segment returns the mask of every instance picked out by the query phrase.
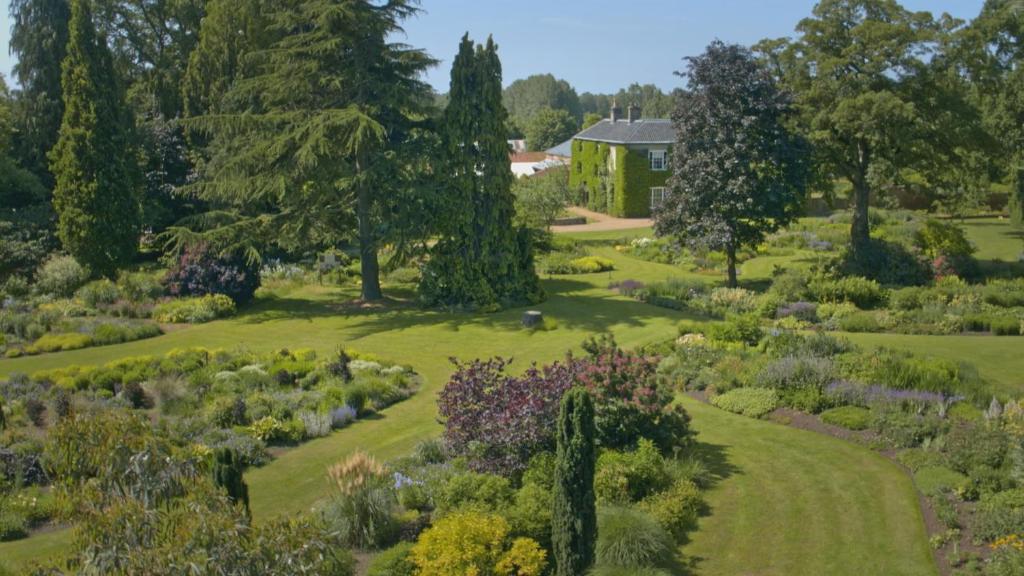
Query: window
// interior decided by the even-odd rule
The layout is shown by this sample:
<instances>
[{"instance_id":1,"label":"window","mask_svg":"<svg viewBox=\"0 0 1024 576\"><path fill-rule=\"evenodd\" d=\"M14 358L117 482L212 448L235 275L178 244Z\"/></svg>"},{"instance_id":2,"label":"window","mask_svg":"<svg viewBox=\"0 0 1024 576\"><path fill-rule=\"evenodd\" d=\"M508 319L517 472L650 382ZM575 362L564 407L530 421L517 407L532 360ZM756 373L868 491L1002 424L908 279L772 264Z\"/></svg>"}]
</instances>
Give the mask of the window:
<instances>
[{"instance_id":1,"label":"window","mask_svg":"<svg viewBox=\"0 0 1024 576\"><path fill-rule=\"evenodd\" d=\"M650 209L653 211L664 202L666 195L666 187L652 187L650 190Z\"/></svg>"},{"instance_id":2,"label":"window","mask_svg":"<svg viewBox=\"0 0 1024 576\"><path fill-rule=\"evenodd\" d=\"M578 174L582 174L583 170L583 166L581 161L578 161L576 166L577 172Z\"/></svg>"},{"instance_id":3,"label":"window","mask_svg":"<svg viewBox=\"0 0 1024 576\"><path fill-rule=\"evenodd\" d=\"M664 150L653 150L649 151L650 169L653 171L665 171L667 168L667 152Z\"/></svg>"}]
</instances>

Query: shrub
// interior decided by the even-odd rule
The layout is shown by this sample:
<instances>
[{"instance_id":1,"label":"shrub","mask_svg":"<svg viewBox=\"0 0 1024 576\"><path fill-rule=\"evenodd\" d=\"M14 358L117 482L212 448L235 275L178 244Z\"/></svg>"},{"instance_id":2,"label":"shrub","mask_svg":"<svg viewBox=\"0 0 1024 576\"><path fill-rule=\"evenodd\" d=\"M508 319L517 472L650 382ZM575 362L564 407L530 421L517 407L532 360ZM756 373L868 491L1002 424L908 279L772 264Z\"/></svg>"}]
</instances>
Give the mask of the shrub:
<instances>
[{"instance_id":1,"label":"shrub","mask_svg":"<svg viewBox=\"0 0 1024 576\"><path fill-rule=\"evenodd\" d=\"M87 334L75 333L50 333L42 336L31 345L25 348L25 353L30 354L36 354L79 349L88 347L92 345L93 341L92 337Z\"/></svg>"},{"instance_id":2,"label":"shrub","mask_svg":"<svg viewBox=\"0 0 1024 576\"><path fill-rule=\"evenodd\" d=\"M326 520L346 545L364 549L386 545L395 534L396 529L393 512L397 503L392 479L383 465L364 453L358 451L328 469L332 490L331 500L324 512Z\"/></svg>"},{"instance_id":3,"label":"shrub","mask_svg":"<svg viewBox=\"0 0 1024 576\"><path fill-rule=\"evenodd\" d=\"M599 502L626 503L638 501L669 486L672 479L666 468L664 459L658 452L656 447L648 440L641 440L636 450L631 452L604 451L597 460L594 482L594 490Z\"/></svg>"},{"instance_id":4,"label":"shrub","mask_svg":"<svg viewBox=\"0 0 1024 576\"><path fill-rule=\"evenodd\" d=\"M118 277L116 286L121 297L133 302L141 302L154 300L159 298L164 295L164 288L155 275L151 273L143 272L122 272Z\"/></svg>"},{"instance_id":5,"label":"shrub","mask_svg":"<svg viewBox=\"0 0 1024 576\"><path fill-rule=\"evenodd\" d=\"M71 297L75 291L85 284L89 277L89 272L71 256L65 255L54 255L43 264L37 273L36 280L36 288L40 293L62 297Z\"/></svg>"},{"instance_id":6,"label":"shrub","mask_svg":"<svg viewBox=\"0 0 1024 576\"><path fill-rule=\"evenodd\" d=\"M856 431L867 429L870 425L871 418L870 411L864 408L855 406L842 406L822 412L820 416L822 421L829 424Z\"/></svg>"},{"instance_id":7,"label":"shrub","mask_svg":"<svg viewBox=\"0 0 1024 576\"><path fill-rule=\"evenodd\" d=\"M228 296L237 304L245 304L252 299L260 283L259 262L249 262L245 257L238 255L218 255L213 248L205 244L200 244L188 248L170 267L164 280L168 293L173 296L201 296L219 294Z\"/></svg>"},{"instance_id":8,"label":"shrub","mask_svg":"<svg viewBox=\"0 0 1024 576\"><path fill-rule=\"evenodd\" d=\"M742 316L730 316L725 322L713 323L708 325L706 332L707 337L712 340L721 342L742 343L752 347L758 344L763 335L759 319L753 315L744 315Z\"/></svg>"},{"instance_id":9,"label":"shrub","mask_svg":"<svg viewBox=\"0 0 1024 576\"><path fill-rule=\"evenodd\" d=\"M838 319L836 326L839 330L854 333L873 333L882 331L883 327L880 323L876 313L869 311L858 311Z\"/></svg>"},{"instance_id":10,"label":"shrub","mask_svg":"<svg viewBox=\"0 0 1024 576\"><path fill-rule=\"evenodd\" d=\"M830 303L849 302L862 309L869 309L884 303L885 296L878 282L861 277L852 276L836 279L819 278L811 282L810 287L811 292L819 302Z\"/></svg>"},{"instance_id":11,"label":"shrub","mask_svg":"<svg viewBox=\"0 0 1024 576\"><path fill-rule=\"evenodd\" d=\"M102 279L87 284L78 290L76 295L87 307L95 309L113 304L119 298L119 292L117 286L111 281L107 279Z\"/></svg>"},{"instance_id":12,"label":"shrub","mask_svg":"<svg viewBox=\"0 0 1024 576\"><path fill-rule=\"evenodd\" d=\"M929 219L914 233L914 244L927 258L934 259L942 256L953 257L969 257L976 251L967 238L962 228L954 224Z\"/></svg>"},{"instance_id":13,"label":"shrub","mask_svg":"<svg viewBox=\"0 0 1024 576\"><path fill-rule=\"evenodd\" d=\"M604 567L631 568L644 568L667 567L674 561L674 545L671 535L650 515L638 509L613 507L600 510L598 517L598 538L596 546L597 566Z\"/></svg>"},{"instance_id":14,"label":"shrub","mask_svg":"<svg viewBox=\"0 0 1024 576\"><path fill-rule=\"evenodd\" d=\"M596 273L614 270L614 262L607 258L595 256L586 256L574 258L571 255L560 253L547 259L542 271L548 274L579 274Z\"/></svg>"},{"instance_id":15,"label":"shrub","mask_svg":"<svg viewBox=\"0 0 1024 576\"><path fill-rule=\"evenodd\" d=\"M541 368L532 365L520 378L504 373L510 361L496 358L488 361L476 361L464 364L455 363L456 369L440 395L438 402L440 414L445 422L445 442L454 454L468 456L470 468L510 475L525 469L531 455L540 450L553 448L555 422L557 418L561 396L574 383L570 365L557 363Z\"/></svg>"},{"instance_id":16,"label":"shrub","mask_svg":"<svg viewBox=\"0 0 1024 576\"><path fill-rule=\"evenodd\" d=\"M931 268L900 244L873 238L864 249L856 253L848 249L832 264L837 273L842 276L859 276L888 285L909 286L926 284L931 278Z\"/></svg>"},{"instance_id":17,"label":"shrub","mask_svg":"<svg viewBox=\"0 0 1024 576\"><path fill-rule=\"evenodd\" d=\"M419 576L448 576L456 574L492 574L505 552L509 530L508 523L500 516L475 512L458 512L435 522L431 528L422 533L410 552Z\"/></svg>"},{"instance_id":18,"label":"shrub","mask_svg":"<svg viewBox=\"0 0 1024 576\"><path fill-rule=\"evenodd\" d=\"M908 448L920 445L926 439L936 437L941 429L941 422L935 416L906 413L901 408L894 406L885 406L872 410L871 428L878 433L881 439L891 445L900 448Z\"/></svg>"},{"instance_id":19,"label":"shrub","mask_svg":"<svg viewBox=\"0 0 1024 576\"><path fill-rule=\"evenodd\" d=\"M966 422L957 422L944 437L944 450L949 464L953 469L965 474L976 468L986 468L995 469L1001 467L1009 448L1008 436L1000 429L988 426L984 423Z\"/></svg>"},{"instance_id":20,"label":"shrub","mask_svg":"<svg viewBox=\"0 0 1024 576\"><path fill-rule=\"evenodd\" d=\"M983 496L977 509L974 528L976 537L984 541L991 541L1006 535L1024 533L1024 488L1018 488L994 494Z\"/></svg>"},{"instance_id":21,"label":"shrub","mask_svg":"<svg viewBox=\"0 0 1024 576\"><path fill-rule=\"evenodd\" d=\"M235 314L236 309L234 301L226 295L218 294L212 294L199 297L171 300L158 304L153 312L153 317L156 321L166 323L203 323Z\"/></svg>"},{"instance_id":22,"label":"shrub","mask_svg":"<svg viewBox=\"0 0 1024 576\"><path fill-rule=\"evenodd\" d=\"M712 405L727 411L754 418L760 418L776 409L779 399L778 394L774 389L766 388L738 388L725 393L712 397L710 401Z\"/></svg>"},{"instance_id":23,"label":"shrub","mask_svg":"<svg viewBox=\"0 0 1024 576\"><path fill-rule=\"evenodd\" d=\"M687 532L696 527L696 523L703 504L703 500L699 488L694 482L687 480L677 480L669 489L649 496L640 503L640 508L648 513L659 522L661 526L678 540L682 540Z\"/></svg>"},{"instance_id":24,"label":"shrub","mask_svg":"<svg viewBox=\"0 0 1024 576\"><path fill-rule=\"evenodd\" d=\"M377 554L369 564L367 576L416 576L416 566L411 558L412 542L402 542Z\"/></svg>"},{"instance_id":25,"label":"shrub","mask_svg":"<svg viewBox=\"0 0 1024 576\"><path fill-rule=\"evenodd\" d=\"M755 375L756 386L763 388L774 388L782 391L809 388L820 390L835 379L836 373L832 359L825 357L803 356L788 356L769 362Z\"/></svg>"},{"instance_id":26,"label":"shrub","mask_svg":"<svg viewBox=\"0 0 1024 576\"><path fill-rule=\"evenodd\" d=\"M443 515L459 509L469 509L480 512L499 512L510 506L514 496L514 492L508 479L496 475L471 472L464 472L456 474L450 478L435 496L438 514Z\"/></svg>"},{"instance_id":27,"label":"shrub","mask_svg":"<svg viewBox=\"0 0 1024 576\"><path fill-rule=\"evenodd\" d=\"M114 324L104 323L96 326L91 336L91 345L95 346L116 344L149 338L161 335L163 330L158 326L150 323L130 324Z\"/></svg>"},{"instance_id":28,"label":"shrub","mask_svg":"<svg viewBox=\"0 0 1024 576\"><path fill-rule=\"evenodd\" d=\"M12 541L28 537L29 522L27 518L22 514L10 509L0 508L0 542Z\"/></svg>"}]
</instances>

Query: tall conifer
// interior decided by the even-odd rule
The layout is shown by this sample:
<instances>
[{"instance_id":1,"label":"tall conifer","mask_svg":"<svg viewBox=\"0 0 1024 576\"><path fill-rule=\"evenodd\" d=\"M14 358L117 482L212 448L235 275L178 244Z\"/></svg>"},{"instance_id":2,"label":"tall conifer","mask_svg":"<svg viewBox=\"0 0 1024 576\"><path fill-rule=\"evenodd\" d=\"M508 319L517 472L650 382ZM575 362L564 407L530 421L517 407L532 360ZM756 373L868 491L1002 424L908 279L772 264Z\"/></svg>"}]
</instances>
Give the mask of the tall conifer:
<instances>
[{"instance_id":1,"label":"tall conifer","mask_svg":"<svg viewBox=\"0 0 1024 576\"><path fill-rule=\"evenodd\" d=\"M597 528L594 480L596 461L594 413L593 401L585 389L576 388L569 391L563 396L556 430L557 448L555 468L554 498L552 522L552 542L557 576L575 576L586 573L594 562Z\"/></svg>"},{"instance_id":2,"label":"tall conifer","mask_svg":"<svg viewBox=\"0 0 1024 576\"><path fill-rule=\"evenodd\" d=\"M50 154L51 170L55 177L54 206L58 214L58 234L66 250L95 274L110 276L135 256L138 247L141 213L137 191L138 167L132 140L132 119L105 40L97 35L91 12L90 0L73 0L67 51L62 70L64 112L57 143Z\"/></svg>"},{"instance_id":3,"label":"tall conifer","mask_svg":"<svg viewBox=\"0 0 1024 576\"><path fill-rule=\"evenodd\" d=\"M502 103L501 68L496 45L490 37L485 46L475 46L466 34L463 38L452 68L449 101L440 131L446 148L445 175L448 179L444 214L440 215L441 236L433 251L421 288L425 300L432 304L494 309L504 305L537 301L543 297L533 264L529 233L513 226L514 202L511 186L514 178L510 169L507 123L508 114Z\"/></svg>"}]
</instances>

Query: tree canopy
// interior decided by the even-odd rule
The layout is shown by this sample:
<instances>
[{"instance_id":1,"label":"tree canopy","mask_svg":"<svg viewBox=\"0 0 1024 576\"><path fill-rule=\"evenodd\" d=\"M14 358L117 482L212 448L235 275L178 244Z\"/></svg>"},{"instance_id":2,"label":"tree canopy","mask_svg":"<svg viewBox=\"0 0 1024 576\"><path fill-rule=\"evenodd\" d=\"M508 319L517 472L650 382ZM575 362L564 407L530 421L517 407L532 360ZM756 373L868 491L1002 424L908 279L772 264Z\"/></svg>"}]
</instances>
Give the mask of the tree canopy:
<instances>
[{"instance_id":1,"label":"tree canopy","mask_svg":"<svg viewBox=\"0 0 1024 576\"><path fill-rule=\"evenodd\" d=\"M809 149L804 140L786 129L786 117L791 108L788 96L779 90L770 76L746 48L715 42L700 56L688 58L688 89L679 94L673 120L678 138L672 150L673 173L669 180L670 192L662 205L655 210L655 230L659 235L674 236L689 242L699 242L726 252L728 260L728 283L731 288L737 286L736 253L739 247L760 242L765 235L789 223L799 216L810 175Z\"/></svg>"}]
</instances>

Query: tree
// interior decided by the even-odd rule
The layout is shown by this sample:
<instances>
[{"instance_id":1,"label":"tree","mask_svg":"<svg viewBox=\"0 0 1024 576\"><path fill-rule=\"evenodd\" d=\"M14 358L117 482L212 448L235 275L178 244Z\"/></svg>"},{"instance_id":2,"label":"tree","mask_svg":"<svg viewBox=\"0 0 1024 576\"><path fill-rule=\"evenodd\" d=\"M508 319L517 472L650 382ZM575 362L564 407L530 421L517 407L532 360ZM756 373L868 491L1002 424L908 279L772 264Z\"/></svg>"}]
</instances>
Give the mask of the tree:
<instances>
[{"instance_id":1,"label":"tree","mask_svg":"<svg viewBox=\"0 0 1024 576\"><path fill-rule=\"evenodd\" d=\"M673 174L669 181L670 191L663 205L655 211L655 228L658 235L674 236L686 242L705 244L725 251L728 261L728 286L736 287L736 252L740 246L760 243L766 234L785 226L799 216L810 173L809 149L801 138L790 133L784 125L790 106L789 100L748 49L714 41L701 56L688 58L688 89L680 94L673 120L678 139L672 151Z\"/></svg>"},{"instance_id":2,"label":"tree","mask_svg":"<svg viewBox=\"0 0 1024 576\"><path fill-rule=\"evenodd\" d=\"M225 490L229 498L233 503L242 505L247 513L249 512L249 502L248 487L243 478L244 464L236 450L229 448L222 448L215 450L212 472L213 480L215 485Z\"/></svg>"},{"instance_id":3,"label":"tree","mask_svg":"<svg viewBox=\"0 0 1024 576\"><path fill-rule=\"evenodd\" d=\"M988 0L980 14L961 34L961 45L967 53L965 58L971 77L975 98L983 112L986 126L990 134L996 135L1000 146L996 156L1000 165L1000 176L1014 184L1014 191L1010 193L1011 213L1018 224L1024 223L1024 68L1020 65L1024 57L1024 1Z\"/></svg>"},{"instance_id":4,"label":"tree","mask_svg":"<svg viewBox=\"0 0 1024 576\"><path fill-rule=\"evenodd\" d=\"M568 187L568 167L556 167L530 177L517 179L512 188L516 199L516 222L535 231L545 231L569 204L570 195Z\"/></svg>"},{"instance_id":5,"label":"tree","mask_svg":"<svg viewBox=\"0 0 1024 576\"><path fill-rule=\"evenodd\" d=\"M557 576L573 576L586 573L594 562L597 531L596 500L593 486L596 462L596 456L593 402L587 390L576 388L567 392L562 399L556 434L557 442L552 523L552 542Z\"/></svg>"},{"instance_id":6,"label":"tree","mask_svg":"<svg viewBox=\"0 0 1024 576\"><path fill-rule=\"evenodd\" d=\"M604 118L600 115L595 113L589 113L589 112L585 114L582 125L582 129L586 129L600 122Z\"/></svg>"},{"instance_id":7,"label":"tree","mask_svg":"<svg viewBox=\"0 0 1024 576\"><path fill-rule=\"evenodd\" d=\"M672 95L666 94L656 86L652 84L642 85L635 83L618 92L613 100L622 106L634 104L640 108L641 116L645 118L668 118L673 110L674 102Z\"/></svg>"},{"instance_id":8,"label":"tree","mask_svg":"<svg viewBox=\"0 0 1024 576\"><path fill-rule=\"evenodd\" d=\"M928 12L910 12L893 0L823 0L814 8L812 16L801 21L797 27L800 37L793 43L776 44L776 57L788 88L797 95L802 125L816 149L819 162L826 174L847 179L852 186L851 256L858 261L871 255L868 210L871 196L879 184L893 181L904 168L925 169L937 154L950 157L950 140L942 133L945 123L932 123L937 111L926 100L934 86L929 86L927 61L938 49L939 27Z\"/></svg>"},{"instance_id":9,"label":"tree","mask_svg":"<svg viewBox=\"0 0 1024 576\"><path fill-rule=\"evenodd\" d=\"M577 131L577 121L569 112L559 109L544 108L539 111L531 118L526 126L525 133L528 149L542 151L557 145L572 137Z\"/></svg>"},{"instance_id":10,"label":"tree","mask_svg":"<svg viewBox=\"0 0 1024 576\"><path fill-rule=\"evenodd\" d=\"M424 273L421 290L424 300L430 304L495 310L504 305L540 301L542 293L534 267L529 230L514 227L515 209L511 186L514 179L508 162L507 113L501 101L501 66L495 43L490 38L485 46L475 46L466 34L463 38L452 68L450 98L442 123L441 136L446 148L444 174L447 179L439 224L440 234Z\"/></svg>"},{"instance_id":11,"label":"tree","mask_svg":"<svg viewBox=\"0 0 1024 576\"><path fill-rule=\"evenodd\" d=\"M51 170L55 177L54 206L58 215L58 234L66 250L95 274L112 276L137 253L141 213L136 189L137 177L135 151L132 145L132 120L104 38L97 35L93 24L90 0L73 0L66 60L63 64L62 86L65 110L57 143L50 154Z\"/></svg>"},{"instance_id":12,"label":"tree","mask_svg":"<svg viewBox=\"0 0 1024 576\"><path fill-rule=\"evenodd\" d=\"M267 48L251 49L246 55L252 69L230 84L220 113L211 113L186 120L187 127L213 140L201 180L192 189L215 209L199 221L202 235L226 251L246 250L252 258L271 243L286 249L304 250L330 248L355 236L359 247L363 300L381 300L379 247L384 240L404 234L397 215L424 210L417 196L424 139L420 135L431 101L431 92L420 76L435 62L423 51L389 41L401 31L401 22L418 12L410 0L397 0L380 5L364 0L306 0L284 5L268 16L275 38ZM171 234L179 244L197 240L195 231L176 227Z\"/></svg>"},{"instance_id":13,"label":"tree","mask_svg":"<svg viewBox=\"0 0 1024 576\"><path fill-rule=\"evenodd\" d=\"M11 30L10 51L17 56L14 71L21 89L20 103L22 108L20 119L21 145L18 152L24 166L48 184L53 184L46 156L56 143L63 114L63 105L61 85L61 69L68 43L68 24L71 14L68 0L11 0L10 13L13 24Z\"/></svg>"},{"instance_id":14,"label":"tree","mask_svg":"<svg viewBox=\"0 0 1024 576\"><path fill-rule=\"evenodd\" d=\"M525 129L536 115L546 109L561 110L567 112L577 124L582 116L582 112L578 95L567 81L558 79L550 74L539 74L515 81L504 90L502 100L512 120L518 127Z\"/></svg>"}]
</instances>

